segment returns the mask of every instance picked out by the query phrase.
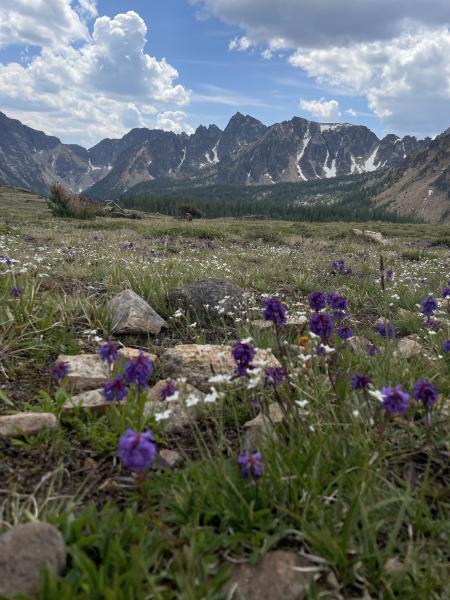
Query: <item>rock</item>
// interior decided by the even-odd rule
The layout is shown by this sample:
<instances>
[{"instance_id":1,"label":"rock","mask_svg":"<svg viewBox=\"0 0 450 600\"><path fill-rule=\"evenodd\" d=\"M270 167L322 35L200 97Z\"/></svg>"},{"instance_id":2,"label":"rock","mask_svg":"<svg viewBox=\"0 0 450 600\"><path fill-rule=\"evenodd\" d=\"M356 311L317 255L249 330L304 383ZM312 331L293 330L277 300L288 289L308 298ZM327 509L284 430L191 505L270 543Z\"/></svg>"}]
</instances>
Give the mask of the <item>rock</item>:
<instances>
[{"instance_id":1,"label":"rock","mask_svg":"<svg viewBox=\"0 0 450 600\"><path fill-rule=\"evenodd\" d=\"M40 433L41 431L57 429L58 421L55 415L51 413L45 413L25 412L12 415L0 416L0 438L6 438L15 437L19 435L32 435Z\"/></svg>"},{"instance_id":2,"label":"rock","mask_svg":"<svg viewBox=\"0 0 450 600\"><path fill-rule=\"evenodd\" d=\"M423 346L418 340L416 336L412 335L401 339L398 343L398 349L395 353L395 355L398 355L404 359L407 360L415 356L424 356L425 352L425 348Z\"/></svg>"},{"instance_id":3,"label":"rock","mask_svg":"<svg viewBox=\"0 0 450 600\"><path fill-rule=\"evenodd\" d=\"M283 551L273 551L267 553L256 565L242 564L234 565L231 580L227 586L227 600L301 600L307 597L310 586L321 574L321 567L305 558L293 552Z\"/></svg>"},{"instance_id":4,"label":"rock","mask_svg":"<svg viewBox=\"0 0 450 600\"><path fill-rule=\"evenodd\" d=\"M166 321L142 298L133 291L129 289L121 292L115 296L110 302L110 306L112 321L112 329L115 333L122 334L128 333L129 334L159 334L162 328L168 327Z\"/></svg>"},{"instance_id":5,"label":"rock","mask_svg":"<svg viewBox=\"0 0 450 600\"><path fill-rule=\"evenodd\" d=\"M161 357L161 369L165 377L178 378L184 378L193 385L203 391L209 391L211 385L208 380L214 375L228 375L233 376L235 372L235 364L230 346L189 344L187 345L179 345L167 350ZM270 350L258 349L253 364L257 366L282 367Z\"/></svg>"},{"instance_id":6,"label":"rock","mask_svg":"<svg viewBox=\"0 0 450 600\"><path fill-rule=\"evenodd\" d=\"M228 316L241 308L244 300L244 293L242 289L231 281L223 279L208 279L206 280L198 281L183 288L173 290L169 295L169 303L175 307L183 308L197 316L211 319Z\"/></svg>"},{"instance_id":7,"label":"rock","mask_svg":"<svg viewBox=\"0 0 450 600\"><path fill-rule=\"evenodd\" d=\"M255 329L261 330L265 330L269 329L269 330L273 327L273 323L269 321L266 321L262 319L258 319L260 320L255 320L251 321L250 325Z\"/></svg>"},{"instance_id":8,"label":"rock","mask_svg":"<svg viewBox=\"0 0 450 600\"><path fill-rule=\"evenodd\" d=\"M169 449L163 449L159 451L159 455L169 468L177 468L183 464L183 458L177 451Z\"/></svg>"},{"instance_id":9,"label":"rock","mask_svg":"<svg viewBox=\"0 0 450 600\"><path fill-rule=\"evenodd\" d=\"M57 362L62 361L68 363L70 370L66 377L68 383L72 389L77 391L94 390L102 385L110 376L110 372L108 364L97 354L61 355L58 357ZM133 358L139 354L139 350L132 348L122 348L120 354L126 359ZM147 357L155 363L157 358L154 354L145 353Z\"/></svg>"},{"instance_id":10,"label":"rock","mask_svg":"<svg viewBox=\"0 0 450 600\"><path fill-rule=\"evenodd\" d=\"M275 403L271 403L269 406L269 417L262 413L258 414L255 418L245 423L244 426L245 431L243 443L244 448L253 451L261 448L268 437L274 436L274 431L273 426L282 422L284 418L284 415L279 405Z\"/></svg>"},{"instance_id":11,"label":"rock","mask_svg":"<svg viewBox=\"0 0 450 600\"><path fill-rule=\"evenodd\" d=\"M414 312L408 310L403 308L399 308L398 311L398 317L402 319L406 319L415 318L416 316Z\"/></svg>"},{"instance_id":12,"label":"rock","mask_svg":"<svg viewBox=\"0 0 450 600\"><path fill-rule=\"evenodd\" d=\"M103 393L103 388L86 391L67 399L62 406L62 414L69 414L80 409L97 414L104 414L108 407L111 406L112 402L106 399ZM122 402L114 402L115 405L123 405L127 403L125 398Z\"/></svg>"},{"instance_id":13,"label":"rock","mask_svg":"<svg viewBox=\"0 0 450 600\"><path fill-rule=\"evenodd\" d=\"M45 523L28 523L23 525L19 525L0 536L0 597L12 598L18 594L22 594L33 597L37 597L39 593L41 572L45 567L56 573L61 573L65 566L66 558L66 549L61 533L52 525Z\"/></svg>"},{"instance_id":14,"label":"rock","mask_svg":"<svg viewBox=\"0 0 450 600\"><path fill-rule=\"evenodd\" d=\"M366 353L368 348L373 344L366 337L362 336L355 335L348 339L347 342L348 347L354 352L358 354Z\"/></svg>"},{"instance_id":15,"label":"rock","mask_svg":"<svg viewBox=\"0 0 450 600\"><path fill-rule=\"evenodd\" d=\"M389 241L383 237L381 233L368 230L363 231L353 227L352 231L356 236L361 237L365 237L381 245L385 245L389 243Z\"/></svg>"}]
</instances>

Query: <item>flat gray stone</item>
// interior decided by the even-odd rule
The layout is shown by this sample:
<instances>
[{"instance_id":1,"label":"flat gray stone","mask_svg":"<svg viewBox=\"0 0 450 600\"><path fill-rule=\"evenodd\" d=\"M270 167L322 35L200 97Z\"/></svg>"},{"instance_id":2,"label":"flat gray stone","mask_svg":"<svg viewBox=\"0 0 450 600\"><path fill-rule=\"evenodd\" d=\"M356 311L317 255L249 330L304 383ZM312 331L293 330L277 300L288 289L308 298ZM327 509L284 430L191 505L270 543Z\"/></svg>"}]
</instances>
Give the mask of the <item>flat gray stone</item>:
<instances>
[{"instance_id":1,"label":"flat gray stone","mask_svg":"<svg viewBox=\"0 0 450 600\"><path fill-rule=\"evenodd\" d=\"M0 536L0 597L13 598L18 594L22 594L33 597L37 597L39 593L41 573L45 567L55 573L61 573L65 566L66 560L66 549L61 533L52 525L45 523L28 523L17 526Z\"/></svg>"},{"instance_id":2,"label":"flat gray stone","mask_svg":"<svg viewBox=\"0 0 450 600\"><path fill-rule=\"evenodd\" d=\"M425 356L425 349L423 345L417 340L416 336L408 336L399 340L397 348L399 349L394 353L400 356L404 359L407 360L415 356Z\"/></svg>"},{"instance_id":3,"label":"flat gray stone","mask_svg":"<svg viewBox=\"0 0 450 600\"><path fill-rule=\"evenodd\" d=\"M132 290L128 289L121 292L112 298L110 304L110 308L112 320L112 330L118 334L159 334L162 328L168 327L166 321L142 298Z\"/></svg>"},{"instance_id":4,"label":"flat gray stone","mask_svg":"<svg viewBox=\"0 0 450 600\"><path fill-rule=\"evenodd\" d=\"M56 417L53 413L43 413L25 412L12 415L0 416L0 438L9 438L21 435L34 435L43 431L56 429L58 425L58 421Z\"/></svg>"},{"instance_id":5,"label":"flat gray stone","mask_svg":"<svg viewBox=\"0 0 450 600\"><path fill-rule=\"evenodd\" d=\"M244 301L244 291L238 286L229 280L223 279L206 279L194 283L185 287L173 290L169 295L169 303L175 307L184 309L200 317L207 318L214 318L230 316L241 309Z\"/></svg>"},{"instance_id":6,"label":"flat gray stone","mask_svg":"<svg viewBox=\"0 0 450 600\"><path fill-rule=\"evenodd\" d=\"M244 448L252 451L261 449L268 439L275 436L274 426L282 422L284 418L284 415L280 407L277 403L271 403L269 406L269 416L262 413L258 414L254 419L247 421L244 425L245 430L243 444Z\"/></svg>"}]
</instances>

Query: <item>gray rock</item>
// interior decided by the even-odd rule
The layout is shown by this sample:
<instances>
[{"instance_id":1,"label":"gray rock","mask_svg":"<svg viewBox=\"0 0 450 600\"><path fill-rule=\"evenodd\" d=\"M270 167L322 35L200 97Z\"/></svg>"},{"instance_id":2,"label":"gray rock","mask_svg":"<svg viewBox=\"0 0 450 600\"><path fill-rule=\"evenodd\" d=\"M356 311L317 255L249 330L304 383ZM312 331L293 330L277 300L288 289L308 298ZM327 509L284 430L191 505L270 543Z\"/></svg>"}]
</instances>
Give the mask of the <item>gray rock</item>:
<instances>
[{"instance_id":1,"label":"gray rock","mask_svg":"<svg viewBox=\"0 0 450 600\"><path fill-rule=\"evenodd\" d=\"M163 449L159 451L159 455L168 466L170 468L177 468L183 464L183 458L177 451L169 449Z\"/></svg>"},{"instance_id":2,"label":"gray rock","mask_svg":"<svg viewBox=\"0 0 450 600\"><path fill-rule=\"evenodd\" d=\"M129 289L121 292L112 299L110 303L110 308L112 320L112 329L115 333L122 334L159 334L162 328L168 327L166 321L142 298L133 291Z\"/></svg>"},{"instance_id":3,"label":"gray rock","mask_svg":"<svg viewBox=\"0 0 450 600\"><path fill-rule=\"evenodd\" d=\"M65 566L66 558L66 551L64 541L58 529L48 523L29 523L22 525L18 525L0 537L0 597L13 598L17 594L22 594L37 598L39 592L41 572L45 567L55 573L61 573Z\"/></svg>"},{"instance_id":4,"label":"gray rock","mask_svg":"<svg viewBox=\"0 0 450 600\"><path fill-rule=\"evenodd\" d=\"M284 415L279 405L275 403L271 403L269 406L269 417L261 413L257 415L254 419L247 421L244 425L245 432L244 434L243 445L245 449L252 450L261 449L268 439L275 436L274 426L282 422L284 418Z\"/></svg>"},{"instance_id":5,"label":"gray rock","mask_svg":"<svg viewBox=\"0 0 450 600\"><path fill-rule=\"evenodd\" d=\"M30 412L26 413L19 413L12 415L8 415L0 416L0 438L6 438L15 437L19 435L32 435L40 433L42 431L55 429L58 425L58 421L55 415L51 413L39 413Z\"/></svg>"},{"instance_id":6,"label":"gray rock","mask_svg":"<svg viewBox=\"0 0 450 600\"><path fill-rule=\"evenodd\" d=\"M411 335L401 339L398 343L398 349L395 353L396 355L400 355L403 359L407 360L415 356L425 356L425 349L423 345L419 342L415 335Z\"/></svg>"},{"instance_id":7,"label":"gray rock","mask_svg":"<svg viewBox=\"0 0 450 600\"><path fill-rule=\"evenodd\" d=\"M105 398L103 391L103 388L93 390L89 390L68 398L64 403L62 407L62 414L69 414L75 412L80 409L87 412L91 412L97 414L104 414L108 408L113 403ZM119 403L114 402L115 405L121 404L126 404L126 399Z\"/></svg>"},{"instance_id":8,"label":"gray rock","mask_svg":"<svg viewBox=\"0 0 450 600\"><path fill-rule=\"evenodd\" d=\"M173 290L169 295L169 301L172 306L182 308L197 316L205 318L215 318L229 316L234 313L242 307L244 299L244 293L242 289L231 281L223 279L208 279L206 280L198 281L183 288Z\"/></svg>"},{"instance_id":9,"label":"gray rock","mask_svg":"<svg viewBox=\"0 0 450 600\"><path fill-rule=\"evenodd\" d=\"M242 564L234 566L231 580L227 587L227 600L301 600L305 598L311 585L321 574L321 567L305 558L293 552L283 551L273 551L266 554L256 565Z\"/></svg>"}]
</instances>

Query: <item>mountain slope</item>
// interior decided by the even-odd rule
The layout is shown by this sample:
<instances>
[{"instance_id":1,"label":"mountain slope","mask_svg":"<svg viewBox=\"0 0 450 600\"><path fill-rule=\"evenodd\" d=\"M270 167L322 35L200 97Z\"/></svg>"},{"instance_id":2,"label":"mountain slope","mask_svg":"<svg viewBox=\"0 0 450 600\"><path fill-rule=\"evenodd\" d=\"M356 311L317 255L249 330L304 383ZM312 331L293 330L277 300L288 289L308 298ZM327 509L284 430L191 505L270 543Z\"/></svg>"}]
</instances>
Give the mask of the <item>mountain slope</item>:
<instances>
[{"instance_id":1,"label":"mountain slope","mask_svg":"<svg viewBox=\"0 0 450 600\"><path fill-rule=\"evenodd\" d=\"M388 187L375 198L375 202L381 206L386 206L404 216L416 216L428 222L435 223L443 222L450 223L450 128L434 139L427 148L418 150L409 156L402 167L388 174L385 178L385 183Z\"/></svg>"}]
</instances>

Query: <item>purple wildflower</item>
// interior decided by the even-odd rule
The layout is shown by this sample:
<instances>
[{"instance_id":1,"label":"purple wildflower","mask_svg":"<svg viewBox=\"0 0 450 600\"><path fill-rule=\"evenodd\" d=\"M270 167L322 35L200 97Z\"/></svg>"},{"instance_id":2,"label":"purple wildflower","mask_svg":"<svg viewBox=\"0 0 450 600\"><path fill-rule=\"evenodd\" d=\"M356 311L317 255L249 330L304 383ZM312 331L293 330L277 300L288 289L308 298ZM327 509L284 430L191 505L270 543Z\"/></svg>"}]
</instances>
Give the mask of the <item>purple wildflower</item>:
<instances>
[{"instance_id":1,"label":"purple wildflower","mask_svg":"<svg viewBox=\"0 0 450 600\"><path fill-rule=\"evenodd\" d=\"M337 261L333 261L332 266L332 270L335 271L342 272L345 270L346 266L346 264L344 260L341 259Z\"/></svg>"},{"instance_id":2,"label":"purple wildflower","mask_svg":"<svg viewBox=\"0 0 450 600\"><path fill-rule=\"evenodd\" d=\"M103 344L100 349L99 352L100 357L110 365L117 361L119 357L119 346L110 340Z\"/></svg>"},{"instance_id":3,"label":"purple wildflower","mask_svg":"<svg viewBox=\"0 0 450 600\"><path fill-rule=\"evenodd\" d=\"M436 309L438 308L438 304L435 298L431 295L428 296L428 297L422 300L420 305L421 309L421 312L427 317L431 317Z\"/></svg>"},{"instance_id":4,"label":"purple wildflower","mask_svg":"<svg viewBox=\"0 0 450 600\"><path fill-rule=\"evenodd\" d=\"M311 317L309 325L311 332L317 335L323 339L321 340L327 340L330 336L331 332L333 328L333 321L331 317L326 313L314 313Z\"/></svg>"},{"instance_id":5,"label":"purple wildflower","mask_svg":"<svg viewBox=\"0 0 450 600\"><path fill-rule=\"evenodd\" d=\"M141 472L147 470L151 465L157 454L157 448L150 430L140 433L128 428L119 440L118 453L123 466L130 471Z\"/></svg>"},{"instance_id":6,"label":"purple wildflower","mask_svg":"<svg viewBox=\"0 0 450 600\"><path fill-rule=\"evenodd\" d=\"M309 294L308 298L309 306L312 310L319 311L326 307L326 298L325 294L319 291L316 291Z\"/></svg>"},{"instance_id":7,"label":"purple wildflower","mask_svg":"<svg viewBox=\"0 0 450 600\"><path fill-rule=\"evenodd\" d=\"M366 375L358 372L353 377L351 382L353 390L361 389L365 389L371 382L370 378Z\"/></svg>"},{"instance_id":8,"label":"purple wildflower","mask_svg":"<svg viewBox=\"0 0 450 600\"><path fill-rule=\"evenodd\" d=\"M445 298L450 297L450 287L446 286L448 287L443 288L441 293L443 298Z\"/></svg>"},{"instance_id":9,"label":"purple wildflower","mask_svg":"<svg viewBox=\"0 0 450 600\"><path fill-rule=\"evenodd\" d=\"M450 340L448 339L443 342L443 350L446 352L450 352Z\"/></svg>"},{"instance_id":10,"label":"purple wildflower","mask_svg":"<svg viewBox=\"0 0 450 600\"><path fill-rule=\"evenodd\" d=\"M266 301L263 313L263 318L267 321L272 321L276 326L285 325L287 321L286 314L286 308L281 301L274 297L269 297Z\"/></svg>"},{"instance_id":11,"label":"purple wildflower","mask_svg":"<svg viewBox=\"0 0 450 600\"><path fill-rule=\"evenodd\" d=\"M268 387L272 386L275 387L285 382L287 378L286 374L283 368L279 367L269 367L265 369L265 378L264 387Z\"/></svg>"},{"instance_id":12,"label":"purple wildflower","mask_svg":"<svg viewBox=\"0 0 450 600\"><path fill-rule=\"evenodd\" d=\"M367 349L367 354L370 356L374 356L380 353L380 349L376 346L372 344Z\"/></svg>"},{"instance_id":13,"label":"purple wildflower","mask_svg":"<svg viewBox=\"0 0 450 600\"><path fill-rule=\"evenodd\" d=\"M393 280L393 276L394 274L392 270L387 270L386 273L386 279L387 281L391 281Z\"/></svg>"},{"instance_id":14,"label":"purple wildflower","mask_svg":"<svg viewBox=\"0 0 450 600\"><path fill-rule=\"evenodd\" d=\"M22 289L19 287L15 287L10 290L10 296L14 298L16 298L20 297L22 293Z\"/></svg>"},{"instance_id":15,"label":"purple wildflower","mask_svg":"<svg viewBox=\"0 0 450 600\"><path fill-rule=\"evenodd\" d=\"M64 361L56 361L50 370L50 374L52 378L58 381L63 380L70 371L70 366L68 362Z\"/></svg>"},{"instance_id":16,"label":"purple wildflower","mask_svg":"<svg viewBox=\"0 0 450 600\"><path fill-rule=\"evenodd\" d=\"M431 407L435 403L436 403L439 397L439 394L435 386L431 383L422 378L416 382L413 391L413 395L417 400L421 400L426 408Z\"/></svg>"},{"instance_id":17,"label":"purple wildflower","mask_svg":"<svg viewBox=\"0 0 450 600\"><path fill-rule=\"evenodd\" d=\"M132 359L126 364L124 374L125 378L128 383L135 383L142 387L146 387L153 370L153 362L141 351L138 356Z\"/></svg>"},{"instance_id":18,"label":"purple wildflower","mask_svg":"<svg viewBox=\"0 0 450 600\"><path fill-rule=\"evenodd\" d=\"M127 397L128 393L128 388L127 384L122 375L118 374L113 377L112 380L105 381L103 385L103 393L105 397L108 401L121 401Z\"/></svg>"},{"instance_id":19,"label":"purple wildflower","mask_svg":"<svg viewBox=\"0 0 450 600\"><path fill-rule=\"evenodd\" d=\"M262 475L264 468L264 462L263 464L261 453L257 451L252 452L245 450L239 456L237 462L241 467L241 475L245 480L249 477L258 478Z\"/></svg>"},{"instance_id":20,"label":"purple wildflower","mask_svg":"<svg viewBox=\"0 0 450 600\"><path fill-rule=\"evenodd\" d=\"M163 400L167 400L167 399L175 394L177 390L176 386L173 381L169 380L167 380L165 385L159 392L159 394L162 399Z\"/></svg>"},{"instance_id":21,"label":"purple wildflower","mask_svg":"<svg viewBox=\"0 0 450 600\"><path fill-rule=\"evenodd\" d=\"M386 411L392 414L401 414L405 413L408 407L410 396L407 392L404 392L399 384L393 387L385 387L381 389L381 391L383 398L383 404Z\"/></svg>"},{"instance_id":22,"label":"purple wildflower","mask_svg":"<svg viewBox=\"0 0 450 600\"><path fill-rule=\"evenodd\" d=\"M353 334L349 326L343 325L341 325L338 329L338 335L343 341L350 339L353 335Z\"/></svg>"},{"instance_id":23,"label":"purple wildflower","mask_svg":"<svg viewBox=\"0 0 450 600\"><path fill-rule=\"evenodd\" d=\"M348 302L345 297L342 296L336 292L332 292L332 293L328 295L327 300L328 305L335 311L340 311L344 312L348 306Z\"/></svg>"},{"instance_id":24,"label":"purple wildflower","mask_svg":"<svg viewBox=\"0 0 450 600\"><path fill-rule=\"evenodd\" d=\"M247 375L248 369L252 369L251 361L255 358L256 354L256 350L252 344L244 342L237 342L232 349L232 355L237 367L237 376L243 376Z\"/></svg>"},{"instance_id":25,"label":"purple wildflower","mask_svg":"<svg viewBox=\"0 0 450 600\"><path fill-rule=\"evenodd\" d=\"M377 325L377 330L379 334L381 337L390 338L394 338L396 334L396 330L395 326L390 323L386 322L382 322Z\"/></svg>"}]
</instances>

